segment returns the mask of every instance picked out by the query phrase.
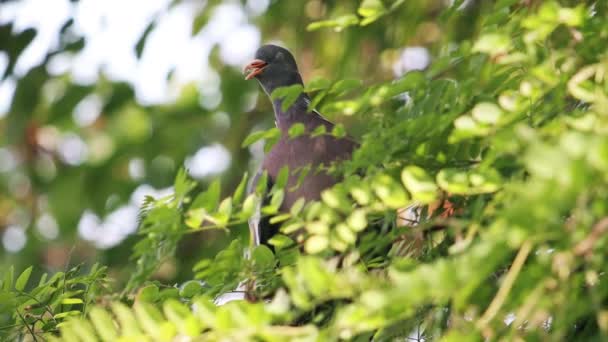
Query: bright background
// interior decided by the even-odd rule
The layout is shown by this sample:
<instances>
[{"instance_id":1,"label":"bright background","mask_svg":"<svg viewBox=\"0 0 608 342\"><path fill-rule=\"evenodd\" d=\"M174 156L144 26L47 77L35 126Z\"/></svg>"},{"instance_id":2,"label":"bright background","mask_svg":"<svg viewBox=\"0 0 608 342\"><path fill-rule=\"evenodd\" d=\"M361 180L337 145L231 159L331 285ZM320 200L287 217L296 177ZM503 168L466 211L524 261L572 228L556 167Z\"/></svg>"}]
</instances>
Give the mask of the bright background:
<instances>
[{"instance_id":1,"label":"bright background","mask_svg":"<svg viewBox=\"0 0 608 342\"><path fill-rule=\"evenodd\" d=\"M95 0L28 0L3 2L0 7L0 124L0 269L14 264L18 270L32 263L52 272L71 264L99 262L110 265L116 279L125 279L127 261L133 244L139 206L146 195L159 196L170 193L173 177L182 165L203 186L216 177L222 177L224 192L232 190L244 172L254 170L263 153L259 143L245 150L240 143L252 131L272 126L272 108L256 83L244 81L240 71L261 43L273 42L287 47L295 53L305 80L320 76L333 80L353 76L367 82L399 76L408 70L425 68L430 62L432 47L443 36L433 19L443 1L419 1L400 6L410 20L387 30L305 31L310 22L356 11L359 1L286 1L252 0L243 1ZM187 277L191 269L182 262L213 254L223 247L228 236L213 231L187 240L175 259L160 269L157 277L166 281ZM346 125L352 135L362 134L367 118L343 116L330 118Z\"/></svg>"}]
</instances>

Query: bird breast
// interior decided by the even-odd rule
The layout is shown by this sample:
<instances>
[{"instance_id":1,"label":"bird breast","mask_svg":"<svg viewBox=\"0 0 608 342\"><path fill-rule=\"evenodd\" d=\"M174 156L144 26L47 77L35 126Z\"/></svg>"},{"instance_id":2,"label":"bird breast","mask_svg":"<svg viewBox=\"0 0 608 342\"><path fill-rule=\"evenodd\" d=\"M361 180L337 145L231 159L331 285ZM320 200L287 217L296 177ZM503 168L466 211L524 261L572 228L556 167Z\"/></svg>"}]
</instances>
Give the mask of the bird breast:
<instances>
[{"instance_id":1,"label":"bird breast","mask_svg":"<svg viewBox=\"0 0 608 342\"><path fill-rule=\"evenodd\" d=\"M273 182L283 166L288 166L290 173L287 184L282 210L288 210L297 199L303 198L307 201L319 199L321 192L335 184L337 180L324 171L332 162L349 158L353 149L352 142L345 139L338 139L331 136L323 136L311 137L307 135L291 138L285 132L273 147L266 157L263 166ZM310 167L308 174L298 183L300 172Z\"/></svg>"}]
</instances>

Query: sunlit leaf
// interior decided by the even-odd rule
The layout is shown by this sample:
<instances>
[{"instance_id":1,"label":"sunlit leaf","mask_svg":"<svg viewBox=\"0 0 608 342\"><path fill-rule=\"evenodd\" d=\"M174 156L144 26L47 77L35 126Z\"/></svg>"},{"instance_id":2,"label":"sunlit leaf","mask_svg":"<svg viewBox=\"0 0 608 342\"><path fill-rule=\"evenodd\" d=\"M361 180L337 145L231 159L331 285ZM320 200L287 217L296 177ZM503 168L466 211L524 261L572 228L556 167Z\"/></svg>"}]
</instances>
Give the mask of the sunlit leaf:
<instances>
[{"instance_id":1,"label":"sunlit leaf","mask_svg":"<svg viewBox=\"0 0 608 342\"><path fill-rule=\"evenodd\" d=\"M356 25L360 22L356 15L351 14L347 14L333 19L322 21L313 22L305 28L309 31L313 31L322 28L334 28L337 32L341 31L345 28L351 26Z\"/></svg>"},{"instance_id":2,"label":"sunlit leaf","mask_svg":"<svg viewBox=\"0 0 608 342\"><path fill-rule=\"evenodd\" d=\"M280 100L281 106L281 111L285 112L293 105L304 90L302 85L298 84L293 85L284 87L280 87L274 90L271 95L271 100Z\"/></svg>"},{"instance_id":3,"label":"sunlit leaf","mask_svg":"<svg viewBox=\"0 0 608 342\"><path fill-rule=\"evenodd\" d=\"M20 274L15 282L15 289L19 291L20 291L24 290L26 285L27 285L29 279L32 271L33 270L33 266L31 266L26 269Z\"/></svg>"},{"instance_id":4,"label":"sunlit leaf","mask_svg":"<svg viewBox=\"0 0 608 342\"><path fill-rule=\"evenodd\" d=\"M290 138L295 138L300 136L304 134L306 129L304 125L305 124L300 123L295 123L297 124L294 124L289 128L288 133Z\"/></svg>"}]
</instances>

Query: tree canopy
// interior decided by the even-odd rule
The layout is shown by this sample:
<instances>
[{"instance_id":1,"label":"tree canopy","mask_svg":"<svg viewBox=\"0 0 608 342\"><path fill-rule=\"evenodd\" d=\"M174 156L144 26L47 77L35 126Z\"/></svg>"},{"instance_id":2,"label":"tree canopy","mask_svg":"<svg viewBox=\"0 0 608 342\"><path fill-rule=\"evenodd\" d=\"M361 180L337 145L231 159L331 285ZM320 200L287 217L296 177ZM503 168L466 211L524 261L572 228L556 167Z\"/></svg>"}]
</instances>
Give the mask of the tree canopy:
<instances>
[{"instance_id":1,"label":"tree canopy","mask_svg":"<svg viewBox=\"0 0 608 342\"><path fill-rule=\"evenodd\" d=\"M14 340L112 341L117 340L390 340L606 340L608 336L608 286L605 277L608 241L608 3L604 1L466 0L259 1L175 1L145 5L127 2L94 8L94 1L57 1L48 13L57 23L45 25L30 18L37 1L11 1L0 4L0 231L3 246L0 250L0 338ZM344 181L323 193L320 202L296 203L288 214L279 210L285 191L286 173L268 190L263 182L250 194L245 187L262 154L278 139L270 101L255 83L243 80L241 65L262 42L278 42L295 53L306 87L280 88L273 95L288 103L304 90L312 95L311 105L337 125L333 131L312 134L349 135L361 143L351 159L329 169ZM247 223L264 194L269 194L260 212L282 228L268 246L251 247ZM216 306L213 300L247 279L247 299ZM291 126L290 136L303 134L301 127Z\"/></svg>"}]
</instances>

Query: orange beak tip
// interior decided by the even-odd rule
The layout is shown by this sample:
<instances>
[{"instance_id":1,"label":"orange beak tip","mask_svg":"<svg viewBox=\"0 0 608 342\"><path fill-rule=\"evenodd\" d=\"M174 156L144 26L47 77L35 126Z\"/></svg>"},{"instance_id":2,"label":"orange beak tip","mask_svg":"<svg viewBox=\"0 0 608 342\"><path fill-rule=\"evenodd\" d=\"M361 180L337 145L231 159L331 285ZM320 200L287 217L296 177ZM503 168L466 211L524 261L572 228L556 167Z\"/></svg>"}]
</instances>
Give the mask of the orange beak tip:
<instances>
[{"instance_id":1,"label":"orange beak tip","mask_svg":"<svg viewBox=\"0 0 608 342\"><path fill-rule=\"evenodd\" d=\"M249 80L253 78L259 74L263 71L267 64L267 63L262 60L258 59L255 59L252 61L244 67L243 72L247 74L245 78L245 80Z\"/></svg>"}]
</instances>

